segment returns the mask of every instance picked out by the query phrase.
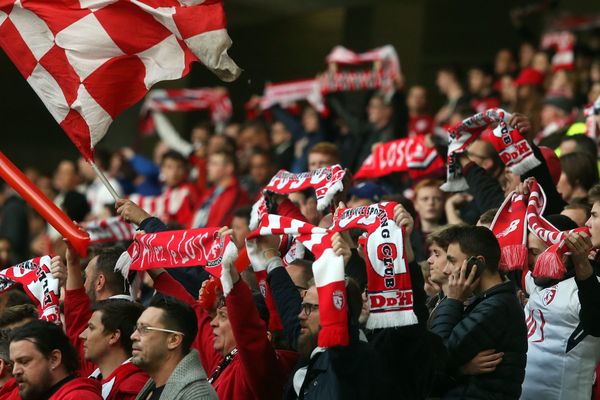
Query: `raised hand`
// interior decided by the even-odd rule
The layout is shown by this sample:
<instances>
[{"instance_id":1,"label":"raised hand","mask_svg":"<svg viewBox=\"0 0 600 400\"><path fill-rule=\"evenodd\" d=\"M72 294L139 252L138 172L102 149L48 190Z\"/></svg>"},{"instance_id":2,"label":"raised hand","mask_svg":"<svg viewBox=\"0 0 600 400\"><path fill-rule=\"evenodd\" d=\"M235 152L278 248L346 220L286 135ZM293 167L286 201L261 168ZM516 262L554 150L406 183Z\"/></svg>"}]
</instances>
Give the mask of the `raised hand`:
<instances>
[{"instance_id":1,"label":"raised hand","mask_svg":"<svg viewBox=\"0 0 600 400\"><path fill-rule=\"evenodd\" d=\"M132 201L128 199L119 199L115 204L117 214L121 216L125 221L139 225L146 219L150 217L148 213Z\"/></svg>"}]
</instances>

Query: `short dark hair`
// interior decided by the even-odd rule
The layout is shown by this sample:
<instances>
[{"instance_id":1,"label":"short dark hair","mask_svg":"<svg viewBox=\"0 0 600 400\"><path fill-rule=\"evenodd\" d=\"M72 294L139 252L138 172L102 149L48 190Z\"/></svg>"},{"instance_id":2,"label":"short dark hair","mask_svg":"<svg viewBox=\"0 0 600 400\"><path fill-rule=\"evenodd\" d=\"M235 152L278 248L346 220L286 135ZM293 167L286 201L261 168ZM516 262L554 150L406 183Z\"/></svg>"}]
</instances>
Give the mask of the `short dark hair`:
<instances>
[{"instance_id":1,"label":"short dark hair","mask_svg":"<svg viewBox=\"0 0 600 400\"><path fill-rule=\"evenodd\" d=\"M463 226L461 225L445 225L435 230L427 236L427 245L435 244L441 248L447 250L449 244L456 241L457 234L458 230Z\"/></svg>"},{"instance_id":2,"label":"short dark hair","mask_svg":"<svg viewBox=\"0 0 600 400\"><path fill-rule=\"evenodd\" d=\"M6 308L0 315L0 329L5 329L8 325L12 325L19 322L30 319L34 320L38 318L38 312L37 307L32 304L20 304L22 305L17 305Z\"/></svg>"},{"instance_id":3,"label":"short dark hair","mask_svg":"<svg viewBox=\"0 0 600 400\"><path fill-rule=\"evenodd\" d=\"M599 202L600 202L600 184L595 184L588 192L588 201L591 207L593 207L594 203Z\"/></svg>"},{"instance_id":4,"label":"short dark hair","mask_svg":"<svg viewBox=\"0 0 600 400\"><path fill-rule=\"evenodd\" d=\"M12 364L12 361L10 360L9 345L10 345L9 336L10 330L0 329L0 359L1 359L6 363Z\"/></svg>"},{"instance_id":5,"label":"short dark hair","mask_svg":"<svg viewBox=\"0 0 600 400\"><path fill-rule=\"evenodd\" d=\"M162 155L161 162L161 166L168 159L177 161L181 162L186 169L188 165L188 160L180 153L174 150L170 150L166 152Z\"/></svg>"},{"instance_id":6,"label":"short dark hair","mask_svg":"<svg viewBox=\"0 0 600 400\"><path fill-rule=\"evenodd\" d=\"M209 155L212 156L221 156L224 158L225 162L231 164L234 168L234 173L235 175L238 171L238 161L234 154L231 152L222 150L218 150Z\"/></svg>"},{"instance_id":7,"label":"short dark hair","mask_svg":"<svg viewBox=\"0 0 600 400\"><path fill-rule=\"evenodd\" d=\"M245 206L237 208L234 212L234 217L243 218L247 220L248 221L250 221L251 216L252 208L251 206Z\"/></svg>"},{"instance_id":8,"label":"short dark hair","mask_svg":"<svg viewBox=\"0 0 600 400\"><path fill-rule=\"evenodd\" d=\"M458 243L461 251L469 257L474 256L482 256L485 260L486 269L492 271L498 271L498 266L500 258L500 246L495 236L491 230L487 228L479 226L459 226L456 232L456 237L450 243Z\"/></svg>"},{"instance_id":9,"label":"short dark hair","mask_svg":"<svg viewBox=\"0 0 600 400\"><path fill-rule=\"evenodd\" d=\"M96 265L96 274L102 273L105 277L107 290L114 295L121 294L129 294L128 286L122 274L114 270L117 261L123 252L125 250L119 246L113 246L111 247L103 248L98 253L98 257Z\"/></svg>"},{"instance_id":10,"label":"short dark hair","mask_svg":"<svg viewBox=\"0 0 600 400\"><path fill-rule=\"evenodd\" d=\"M79 369L79 361L78 354L61 327L46 321L39 320L35 320L11 331L10 338L10 343L25 340L27 340L34 344L38 350L47 358L53 350L59 350L62 355L62 364L69 374L75 374Z\"/></svg>"},{"instance_id":11,"label":"short dark hair","mask_svg":"<svg viewBox=\"0 0 600 400\"><path fill-rule=\"evenodd\" d=\"M564 208L564 210L583 210L586 216L586 220L590 218L591 212L591 207L589 203L589 202L584 199L580 198L573 198Z\"/></svg>"},{"instance_id":12,"label":"short dark hair","mask_svg":"<svg viewBox=\"0 0 600 400\"><path fill-rule=\"evenodd\" d=\"M579 185L587 191L599 182L599 175L598 171L597 160L587 152L573 152L560 157L561 167L564 174L565 174L570 185Z\"/></svg>"},{"instance_id":13,"label":"short dark hair","mask_svg":"<svg viewBox=\"0 0 600 400\"><path fill-rule=\"evenodd\" d=\"M120 344L127 354L131 356L132 346L131 336L135 330L135 327L138 319L144 310L144 307L138 303L123 299L107 299L98 302L93 305L92 310L101 312L101 321L104 328L104 332L113 332L120 331Z\"/></svg>"},{"instance_id":14,"label":"short dark hair","mask_svg":"<svg viewBox=\"0 0 600 400\"><path fill-rule=\"evenodd\" d=\"M575 152L582 152L590 154L592 157L596 157L596 145L595 141L591 138L584 134L576 134L578 135L566 136L564 137L561 142L562 143L569 141L575 141Z\"/></svg>"},{"instance_id":15,"label":"short dark hair","mask_svg":"<svg viewBox=\"0 0 600 400\"><path fill-rule=\"evenodd\" d=\"M192 344L197 334L198 328L197 318L195 312L190 306L179 300L170 296L156 295L152 299L148 307L160 308L163 312L161 320L167 329L176 330L183 333L182 350L183 354L189 353Z\"/></svg>"}]
</instances>

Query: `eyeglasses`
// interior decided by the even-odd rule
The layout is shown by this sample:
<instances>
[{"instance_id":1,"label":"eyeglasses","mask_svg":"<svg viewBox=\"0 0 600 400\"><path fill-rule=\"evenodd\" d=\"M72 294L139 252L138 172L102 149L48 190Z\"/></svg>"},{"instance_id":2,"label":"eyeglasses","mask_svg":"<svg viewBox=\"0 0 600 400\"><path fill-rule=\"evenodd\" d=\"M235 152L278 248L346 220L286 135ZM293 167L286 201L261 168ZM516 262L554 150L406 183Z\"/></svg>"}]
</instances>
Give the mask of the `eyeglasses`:
<instances>
[{"instance_id":1,"label":"eyeglasses","mask_svg":"<svg viewBox=\"0 0 600 400\"><path fill-rule=\"evenodd\" d=\"M145 335L151 331L166 332L164 333L178 334L184 336L186 335L182 332L163 328L148 326L146 325L136 324L135 331L139 332L141 336L142 335Z\"/></svg>"},{"instance_id":2,"label":"eyeglasses","mask_svg":"<svg viewBox=\"0 0 600 400\"><path fill-rule=\"evenodd\" d=\"M318 310L319 306L318 304L315 304L303 302L302 304L301 302L301 308L304 313L308 318L312 312L313 311Z\"/></svg>"}]
</instances>

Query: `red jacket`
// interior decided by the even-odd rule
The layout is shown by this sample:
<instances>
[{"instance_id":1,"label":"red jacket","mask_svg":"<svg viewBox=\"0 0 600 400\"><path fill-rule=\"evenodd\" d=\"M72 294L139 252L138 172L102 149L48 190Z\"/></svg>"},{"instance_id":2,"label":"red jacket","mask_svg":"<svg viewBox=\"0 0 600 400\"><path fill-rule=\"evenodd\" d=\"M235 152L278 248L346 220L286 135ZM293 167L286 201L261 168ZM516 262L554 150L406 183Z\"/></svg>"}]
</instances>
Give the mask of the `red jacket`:
<instances>
[{"instance_id":1,"label":"red jacket","mask_svg":"<svg viewBox=\"0 0 600 400\"><path fill-rule=\"evenodd\" d=\"M422 115L410 116L408 124L408 137L413 137L433 133L434 124L434 120L432 116L428 114L420 114Z\"/></svg>"},{"instance_id":2,"label":"red jacket","mask_svg":"<svg viewBox=\"0 0 600 400\"><path fill-rule=\"evenodd\" d=\"M297 358L297 353L274 350L267 337L266 328L257 311L249 287L240 280L235 285L226 299L229 319L237 345L238 353L233 360L212 384L220 398L232 400L271 399L281 399L285 385ZM170 274L163 273L155 281L155 290L178 298L195 308L198 320L198 334L192 346L199 350L202 363L209 377L223 359L222 355L214 350L214 335L210 324L211 318Z\"/></svg>"},{"instance_id":3,"label":"red jacket","mask_svg":"<svg viewBox=\"0 0 600 400\"><path fill-rule=\"evenodd\" d=\"M78 337L87 327L88 322L92 314L90 300L83 287L78 289L70 290L65 290L64 309L65 327L68 338L78 352L81 361L80 376L88 377L94 372L97 366L91 362L84 359L84 354L83 341Z\"/></svg>"},{"instance_id":4,"label":"red jacket","mask_svg":"<svg viewBox=\"0 0 600 400\"><path fill-rule=\"evenodd\" d=\"M84 355L83 341L78 337L87 327L88 322L92 314L91 307L91 303L86 293L84 288L65 291L64 312L66 333L69 339L80 355L81 365L79 372L80 376L88 377L96 370L97 366L92 362L85 360ZM108 383L114 378L116 378L107 400L117 400L134 399L149 378L147 374L143 372L136 366L128 362L119 367L108 377L101 382L102 386Z\"/></svg>"},{"instance_id":5,"label":"red jacket","mask_svg":"<svg viewBox=\"0 0 600 400\"><path fill-rule=\"evenodd\" d=\"M59 390L52 395L48 400L102 400L100 382L87 378L74 378L59 388Z\"/></svg>"},{"instance_id":6,"label":"red jacket","mask_svg":"<svg viewBox=\"0 0 600 400\"><path fill-rule=\"evenodd\" d=\"M4 384L0 389L0 400L20 400L19 392L17 384L15 378L12 378Z\"/></svg>"},{"instance_id":7,"label":"red jacket","mask_svg":"<svg viewBox=\"0 0 600 400\"><path fill-rule=\"evenodd\" d=\"M141 371L138 367L127 361L114 370L112 374L106 378L103 379L101 383L104 391L105 388L112 387L111 388L106 400L134 400L148 380L149 376L145 372Z\"/></svg>"},{"instance_id":8,"label":"red jacket","mask_svg":"<svg viewBox=\"0 0 600 400\"><path fill-rule=\"evenodd\" d=\"M205 223L198 227L196 222L192 221L192 228L215 227L230 226L233 218L234 211L240 207L248 204L249 200L247 192L240 186L239 181L233 177L230 183L220 194L215 194L218 189L213 187L205 192L196 209L196 214L200 212L208 210L208 215Z\"/></svg>"}]
</instances>

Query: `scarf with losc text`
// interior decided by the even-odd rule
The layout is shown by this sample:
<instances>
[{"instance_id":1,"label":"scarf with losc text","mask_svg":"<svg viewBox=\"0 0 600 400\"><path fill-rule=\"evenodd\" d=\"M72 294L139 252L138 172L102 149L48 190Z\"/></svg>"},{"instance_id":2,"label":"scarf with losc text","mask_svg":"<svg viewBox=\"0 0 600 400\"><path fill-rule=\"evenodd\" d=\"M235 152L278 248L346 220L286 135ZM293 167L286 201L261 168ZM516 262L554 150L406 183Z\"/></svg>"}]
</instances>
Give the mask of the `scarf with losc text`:
<instances>
[{"instance_id":1,"label":"scarf with losc text","mask_svg":"<svg viewBox=\"0 0 600 400\"><path fill-rule=\"evenodd\" d=\"M130 270L141 271L159 268L169 268L203 266L208 273L221 281L225 296L231 291L233 285L229 273L222 273L223 269L227 270L232 266L238 255L237 248L229 236L217 237L218 228L199 228L201 229L179 230L137 235L134 241L126 251L122 253L115 266L115 271L120 271L126 278Z\"/></svg>"}]
</instances>

